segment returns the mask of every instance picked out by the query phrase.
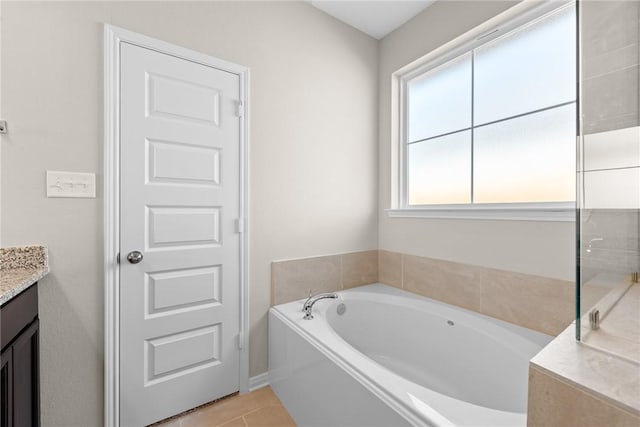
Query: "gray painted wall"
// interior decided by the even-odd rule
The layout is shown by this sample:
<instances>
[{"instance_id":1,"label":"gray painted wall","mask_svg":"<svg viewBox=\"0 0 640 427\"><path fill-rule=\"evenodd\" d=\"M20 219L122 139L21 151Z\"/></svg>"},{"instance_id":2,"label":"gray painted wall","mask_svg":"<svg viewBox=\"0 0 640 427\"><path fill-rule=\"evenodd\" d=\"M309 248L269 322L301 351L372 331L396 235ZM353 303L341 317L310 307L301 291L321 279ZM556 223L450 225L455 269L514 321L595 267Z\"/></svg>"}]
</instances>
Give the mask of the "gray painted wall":
<instances>
[{"instance_id":1,"label":"gray painted wall","mask_svg":"<svg viewBox=\"0 0 640 427\"><path fill-rule=\"evenodd\" d=\"M45 426L96 426L102 424L103 384L102 169L103 131L103 23L109 23L250 67L251 71L251 165L250 340L251 376L267 370L267 311L270 304L270 262L274 260L373 249L377 248L377 41L302 2L160 2L2 2L1 52L2 56L1 109L12 131L2 139L2 246L38 243L49 246L52 272L40 285L42 388L42 421ZM45 199L45 170L96 172L99 191L96 199Z\"/></svg>"},{"instance_id":2,"label":"gray painted wall","mask_svg":"<svg viewBox=\"0 0 640 427\"><path fill-rule=\"evenodd\" d=\"M505 270L565 280L574 280L575 227L573 222L460 220L411 218L391 218L383 211L391 206L393 174L391 136L394 129L391 118L391 77L394 72L515 5L518 1L443 1L435 3L403 26L386 37L380 42L379 87L379 150L379 249Z\"/></svg>"}]
</instances>

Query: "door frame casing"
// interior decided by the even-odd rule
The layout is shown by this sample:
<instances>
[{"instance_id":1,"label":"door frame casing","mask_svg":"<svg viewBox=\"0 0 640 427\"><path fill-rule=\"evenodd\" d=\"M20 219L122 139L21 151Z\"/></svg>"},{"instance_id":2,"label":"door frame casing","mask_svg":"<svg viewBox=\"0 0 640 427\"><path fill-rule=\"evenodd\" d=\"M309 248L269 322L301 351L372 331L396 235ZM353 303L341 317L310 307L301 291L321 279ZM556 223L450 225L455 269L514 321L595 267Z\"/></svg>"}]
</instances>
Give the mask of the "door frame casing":
<instances>
[{"instance_id":1,"label":"door frame casing","mask_svg":"<svg viewBox=\"0 0 640 427\"><path fill-rule=\"evenodd\" d=\"M240 198L239 215L240 249L240 314L239 323L240 371L239 380L240 392L249 392L249 201L249 68L111 25L104 24L104 208L103 213L104 265L104 426L119 427L119 399L120 395L119 370L120 365L119 354L119 289L120 209L120 44L124 42L238 75L240 83L240 161L239 170Z\"/></svg>"}]
</instances>

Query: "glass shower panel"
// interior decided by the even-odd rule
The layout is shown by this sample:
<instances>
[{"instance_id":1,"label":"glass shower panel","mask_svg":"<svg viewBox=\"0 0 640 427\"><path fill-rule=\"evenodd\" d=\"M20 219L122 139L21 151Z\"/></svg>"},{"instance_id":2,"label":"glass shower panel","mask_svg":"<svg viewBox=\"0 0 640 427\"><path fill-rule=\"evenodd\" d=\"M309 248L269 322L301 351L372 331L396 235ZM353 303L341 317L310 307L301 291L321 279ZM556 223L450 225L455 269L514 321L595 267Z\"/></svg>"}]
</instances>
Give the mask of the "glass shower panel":
<instances>
[{"instance_id":1,"label":"glass shower panel","mask_svg":"<svg viewBox=\"0 0 640 427\"><path fill-rule=\"evenodd\" d=\"M577 282L576 337L586 344L640 363L640 285L637 280L640 269L640 55L640 1L581 1L579 7L580 66L581 70L580 93L580 160L578 166L578 189L579 211L577 227L579 243L577 257Z\"/></svg>"},{"instance_id":2,"label":"glass shower panel","mask_svg":"<svg viewBox=\"0 0 640 427\"><path fill-rule=\"evenodd\" d=\"M568 102L575 101L576 38L575 33L575 6L568 6L543 19L545 25L540 25L535 22L516 32L497 39L477 49L474 58L474 126Z\"/></svg>"}]
</instances>

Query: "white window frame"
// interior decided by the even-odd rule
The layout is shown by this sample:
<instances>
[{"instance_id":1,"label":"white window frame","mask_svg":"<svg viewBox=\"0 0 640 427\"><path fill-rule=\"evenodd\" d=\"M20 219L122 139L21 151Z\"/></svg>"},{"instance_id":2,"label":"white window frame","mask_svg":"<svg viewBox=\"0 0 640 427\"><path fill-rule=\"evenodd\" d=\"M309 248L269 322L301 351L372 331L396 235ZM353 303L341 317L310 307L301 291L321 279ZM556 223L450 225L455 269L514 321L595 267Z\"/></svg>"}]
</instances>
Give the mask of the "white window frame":
<instances>
[{"instance_id":1,"label":"white window frame","mask_svg":"<svg viewBox=\"0 0 640 427\"><path fill-rule=\"evenodd\" d=\"M391 155L392 169L392 183L391 208L385 210L389 217L464 219L516 220L537 221L576 221L576 202L555 202L470 204L409 206L408 199L406 163L406 144L407 126L406 113L407 87L410 80L454 59L493 40L499 38L520 27L574 3L574 1L550 1L542 3L525 0L497 16L397 71L392 76L392 151Z\"/></svg>"}]
</instances>

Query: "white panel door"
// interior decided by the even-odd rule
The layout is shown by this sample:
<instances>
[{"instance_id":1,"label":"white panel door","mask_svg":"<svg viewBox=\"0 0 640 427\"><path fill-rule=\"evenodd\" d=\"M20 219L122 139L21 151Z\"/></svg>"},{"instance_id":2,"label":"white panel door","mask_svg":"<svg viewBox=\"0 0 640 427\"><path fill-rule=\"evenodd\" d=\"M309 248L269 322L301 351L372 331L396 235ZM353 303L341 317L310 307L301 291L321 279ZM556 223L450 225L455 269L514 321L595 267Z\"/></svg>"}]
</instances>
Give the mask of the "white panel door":
<instances>
[{"instance_id":1,"label":"white panel door","mask_svg":"<svg viewBox=\"0 0 640 427\"><path fill-rule=\"evenodd\" d=\"M122 43L120 73L121 153L120 344L120 421L122 426L140 426L152 423L239 390L239 349L240 236L236 229L240 203L239 171L240 121L236 113L240 97L240 81L237 75L127 43ZM129 262L128 254L138 250L144 258L138 263Z\"/></svg>"}]
</instances>

